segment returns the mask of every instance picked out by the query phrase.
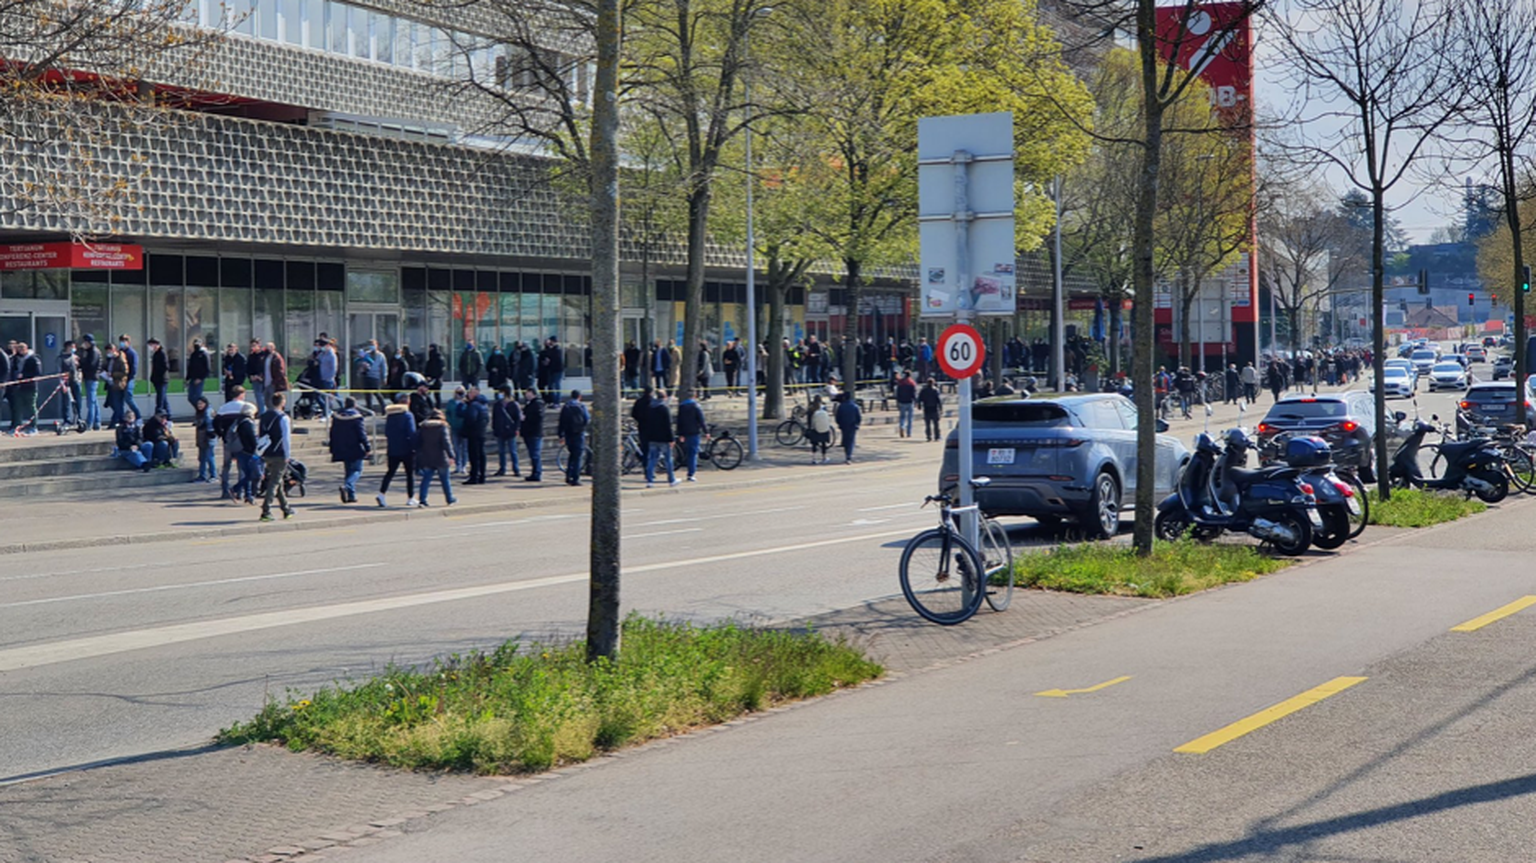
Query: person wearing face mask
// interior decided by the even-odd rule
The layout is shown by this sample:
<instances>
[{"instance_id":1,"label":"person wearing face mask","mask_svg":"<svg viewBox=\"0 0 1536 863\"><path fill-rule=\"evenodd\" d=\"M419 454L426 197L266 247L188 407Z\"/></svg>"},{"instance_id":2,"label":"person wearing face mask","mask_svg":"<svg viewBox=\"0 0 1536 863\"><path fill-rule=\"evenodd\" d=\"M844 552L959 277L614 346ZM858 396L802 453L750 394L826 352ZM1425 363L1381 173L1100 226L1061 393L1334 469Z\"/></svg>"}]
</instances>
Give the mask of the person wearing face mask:
<instances>
[{"instance_id":1,"label":"person wearing face mask","mask_svg":"<svg viewBox=\"0 0 1536 863\"><path fill-rule=\"evenodd\" d=\"M16 353L13 357L13 365L19 366L16 380L21 381L13 386L18 393L17 408L13 413L13 429L19 423L26 426L25 435L36 435L37 393L37 384L35 379L42 376L42 364L40 358L32 351L26 343L18 343Z\"/></svg>"},{"instance_id":2,"label":"person wearing face mask","mask_svg":"<svg viewBox=\"0 0 1536 863\"><path fill-rule=\"evenodd\" d=\"M459 372L462 385L466 390L477 387L484 367L484 361L481 353L472 342L467 341L459 359Z\"/></svg>"},{"instance_id":3,"label":"person wearing face mask","mask_svg":"<svg viewBox=\"0 0 1536 863\"><path fill-rule=\"evenodd\" d=\"M187 355L185 366L186 392L189 404L195 405L203 397L205 385L211 370L211 359L200 339L194 339L190 350Z\"/></svg>"},{"instance_id":4,"label":"person wearing face mask","mask_svg":"<svg viewBox=\"0 0 1536 863\"><path fill-rule=\"evenodd\" d=\"M70 426L84 423L84 414L81 399L81 375L78 357L75 350L75 342L67 339L58 358L58 372L64 376L65 397L61 399L64 424Z\"/></svg>"},{"instance_id":5,"label":"person wearing face mask","mask_svg":"<svg viewBox=\"0 0 1536 863\"><path fill-rule=\"evenodd\" d=\"M133 412L137 416L142 414L135 402L133 391L140 369L138 352L132 347L131 338L125 334L121 334L118 341L119 353L127 367L127 376L121 393L122 407Z\"/></svg>"},{"instance_id":6,"label":"person wearing face mask","mask_svg":"<svg viewBox=\"0 0 1536 863\"><path fill-rule=\"evenodd\" d=\"M95 345L93 334L87 333L82 336L78 360L83 399L84 422L91 431L100 430L100 407L97 394L99 380L103 372L102 357Z\"/></svg>"},{"instance_id":7,"label":"person wearing face mask","mask_svg":"<svg viewBox=\"0 0 1536 863\"><path fill-rule=\"evenodd\" d=\"M149 380L155 395L155 415L169 412L168 387L168 362L166 354L161 344L157 339L151 338L147 343L147 347L150 353L150 371Z\"/></svg>"}]
</instances>

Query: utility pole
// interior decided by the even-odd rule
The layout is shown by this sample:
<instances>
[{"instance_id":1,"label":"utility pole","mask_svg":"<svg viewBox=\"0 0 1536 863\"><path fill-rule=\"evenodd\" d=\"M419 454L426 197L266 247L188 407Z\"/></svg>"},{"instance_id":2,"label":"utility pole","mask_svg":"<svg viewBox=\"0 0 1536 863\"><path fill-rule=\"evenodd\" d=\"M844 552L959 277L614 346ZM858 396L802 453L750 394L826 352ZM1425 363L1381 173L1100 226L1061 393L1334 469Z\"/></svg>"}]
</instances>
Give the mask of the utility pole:
<instances>
[{"instance_id":1,"label":"utility pole","mask_svg":"<svg viewBox=\"0 0 1536 863\"><path fill-rule=\"evenodd\" d=\"M593 333L592 451L593 455L589 561L590 567L586 654L588 661L617 658L620 639L620 470L621 438L619 238L618 150L619 113L617 78L621 44L619 0L595 0L597 61L591 140L591 174L589 178L592 229Z\"/></svg>"},{"instance_id":2,"label":"utility pole","mask_svg":"<svg viewBox=\"0 0 1536 863\"><path fill-rule=\"evenodd\" d=\"M1053 310L1052 359L1055 376L1055 389L1058 393L1065 392L1065 359L1064 290L1062 260L1062 242L1061 225L1063 214L1062 198L1063 190L1063 178L1058 174L1053 182L1055 214L1055 229L1053 235Z\"/></svg>"}]
</instances>

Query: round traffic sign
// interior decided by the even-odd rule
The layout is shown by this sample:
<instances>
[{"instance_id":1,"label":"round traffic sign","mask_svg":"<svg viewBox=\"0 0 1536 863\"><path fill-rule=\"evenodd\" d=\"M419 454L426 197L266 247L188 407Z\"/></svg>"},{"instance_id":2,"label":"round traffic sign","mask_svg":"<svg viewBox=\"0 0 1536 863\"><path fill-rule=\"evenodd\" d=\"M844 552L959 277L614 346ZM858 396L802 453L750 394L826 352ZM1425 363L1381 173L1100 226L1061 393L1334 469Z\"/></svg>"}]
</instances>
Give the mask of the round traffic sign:
<instances>
[{"instance_id":1,"label":"round traffic sign","mask_svg":"<svg viewBox=\"0 0 1536 863\"><path fill-rule=\"evenodd\" d=\"M956 380L960 380L972 376L982 367L985 357L985 349L979 332L972 326L965 324L955 324L945 329L939 338L937 354L940 366L947 375Z\"/></svg>"}]
</instances>

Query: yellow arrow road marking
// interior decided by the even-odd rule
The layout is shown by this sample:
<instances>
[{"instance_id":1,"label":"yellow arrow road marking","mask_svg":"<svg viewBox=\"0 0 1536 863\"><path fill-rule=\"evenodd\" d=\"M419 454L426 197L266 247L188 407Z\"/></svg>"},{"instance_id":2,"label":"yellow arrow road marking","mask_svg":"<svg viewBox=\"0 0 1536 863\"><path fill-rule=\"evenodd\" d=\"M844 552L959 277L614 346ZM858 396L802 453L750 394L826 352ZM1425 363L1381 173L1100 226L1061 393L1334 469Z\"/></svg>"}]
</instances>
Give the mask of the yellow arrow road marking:
<instances>
[{"instance_id":1,"label":"yellow arrow road marking","mask_svg":"<svg viewBox=\"0 0 1536 863\"><path fill-rule=\"evenodd\" d=\"M1536 596L1526 596L1493 611L1475 618L1453 627L1450 631L1455 632L1472 632L1536 604Z\"/></svg>"},{"instance_id":2,"label":"yellow arrow road marking","mask_svg":"<svg viewBox=\"0 0 1536 863\"><path fill-rule=\"evenodd\" d=\"M1036 696L1064 698L1074 694L1082 694L1095 692L1132 679L1131 676L1122 676L1090 687L1078 689L1052 689L1034 693Z\"/></svg>"},{"instance_id":3,"label":"yellow arrow road marking","mask_svg":"<svg viewBox=\"0 0 1536 863\"><path fill-rule=\"evenodd\" d=\"M1364 681L1366 677L1340 677L1335 679L1176 748L1173 752L1203 754L1289 715L1303 709Z\"/></svg>"}]
</instances>

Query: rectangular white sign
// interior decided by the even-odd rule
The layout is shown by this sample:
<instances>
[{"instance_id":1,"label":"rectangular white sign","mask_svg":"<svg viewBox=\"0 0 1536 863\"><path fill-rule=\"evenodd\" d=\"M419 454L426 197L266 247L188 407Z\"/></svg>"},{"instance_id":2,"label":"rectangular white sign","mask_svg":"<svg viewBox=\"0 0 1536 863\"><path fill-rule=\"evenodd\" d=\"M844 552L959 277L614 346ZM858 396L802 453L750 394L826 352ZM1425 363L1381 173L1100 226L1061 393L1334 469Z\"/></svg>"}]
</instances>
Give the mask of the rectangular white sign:
<instances>
[{"instance_id":1,"label":"rectangular white sign","mask_svg":"<svg viewBox=\"0 0 1536 863\"><path fill-rule=\"evenodd\" d=\"M1016 308L1016 250L1014 230L1013 127L1011 112L919 119L920 312L924 317L947 317L963 311L984 315L1012 315ZM957 210L963 208L969 215L964 261L960 256ZM957 152L966 153L966 158L955 160Z\"/></svg>"}]
</instances>

